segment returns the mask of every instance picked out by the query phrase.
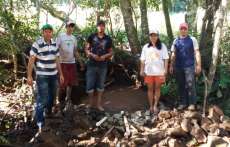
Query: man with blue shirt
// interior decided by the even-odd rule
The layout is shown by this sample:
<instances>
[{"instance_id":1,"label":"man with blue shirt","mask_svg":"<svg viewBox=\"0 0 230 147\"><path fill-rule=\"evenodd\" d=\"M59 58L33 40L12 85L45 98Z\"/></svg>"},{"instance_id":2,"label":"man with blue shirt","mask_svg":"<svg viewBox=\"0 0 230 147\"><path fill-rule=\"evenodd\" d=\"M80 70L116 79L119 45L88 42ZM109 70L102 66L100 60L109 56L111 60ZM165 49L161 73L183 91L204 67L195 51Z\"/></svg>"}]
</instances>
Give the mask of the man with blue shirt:
<instances>
[{"instance_id":1,"label":"man with blue shirt","mask_svg":"<svg viewBox=\"0 0 230 147\"><path fill-rule=\"evenodd\" d=\"M27 79L27 83L32 86L33 85L33 81L32 72L34 63L37 63L35 64L36 70L36 86L37 90L36 101L36 116L35 114L37 124L39 128L39 132L41 132L43 126L44 127L45 122L44 115L44 109L46 109L48 114L51 114L54 98L56 97L57 81L58 76L57 75L59 71L60 81L62 83L64 82L64 78L61 69L59 61L59 53L58 49L54 40L52 40L53 29L51 25L49 24L45 24L42 28L42 33L43 37L40 38L33 43L30 53L29 63L28 64Z\"/></svg>"},{"instance_id":2,"label":"man with blue shirt","mask_svg":"<svg viewBox=\"0 0 230 147\"><path fill-rule=\"evenodd\" d=\"M89 59L87 64L86 83L86 92L88 93L90 101L90 107L92 107L95 105L97 106L95 107L101 111L105 111L104 110L101 103L102 97L102 95L104 91L104 86L107 70L107 64L112 55L112 40L109 36L105 34L105 22L100 20L97 24L97 32L92 34L88 37L86 46L85 51ZM96 101L96 104L93 102Z\"/></svg>"},{"instance_id":3,"label":"man with blue shirt","mask_svg":"<svg viewBox=\"0 0 230 147\"><path fill-rule=\"evenodd\" d=\"M178 86L178 90L181 101L178 109L182 109L190 105L194 105L195 107L196 101L196 97L195 78L195 74L200 74L201 70L201 60L199 48L198 44L196 39L188 34L188 24L186 23L182 23L179 28L180 34L180 36L174 40L174 41L171 48L172 55L171 56L170 73L175 73Z\"/></svg>"}]
</instances>

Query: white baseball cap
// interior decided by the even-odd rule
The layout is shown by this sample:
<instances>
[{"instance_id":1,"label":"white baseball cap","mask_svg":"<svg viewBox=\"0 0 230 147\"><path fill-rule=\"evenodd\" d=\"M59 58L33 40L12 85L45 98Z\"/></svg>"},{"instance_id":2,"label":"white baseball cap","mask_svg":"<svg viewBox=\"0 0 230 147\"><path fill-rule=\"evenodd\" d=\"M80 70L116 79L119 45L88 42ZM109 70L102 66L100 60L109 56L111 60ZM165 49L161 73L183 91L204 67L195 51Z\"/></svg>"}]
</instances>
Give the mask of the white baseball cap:
<instances>
[{"instance_id":1,"label":"white baseball cap","mask_svg":"<svg viewBox=\"0 0 230 147\"><path fill-rule=\"evenodd\" d=\"M149 31L149 35L154 34L155 34L159 35L159 31L156 29L152 29Z\"/></svg>"},{"instance_id":2,"label":"white baseball cap","mask_svg":"<svg viewBox=\"0 0 230 147\"><path fill-rule=\"evenodd\" d=\"M66 23L67 27L68 26L72 24L75 25L75 22L71 20L68 20Z\"/></svg>"}]
</instances>

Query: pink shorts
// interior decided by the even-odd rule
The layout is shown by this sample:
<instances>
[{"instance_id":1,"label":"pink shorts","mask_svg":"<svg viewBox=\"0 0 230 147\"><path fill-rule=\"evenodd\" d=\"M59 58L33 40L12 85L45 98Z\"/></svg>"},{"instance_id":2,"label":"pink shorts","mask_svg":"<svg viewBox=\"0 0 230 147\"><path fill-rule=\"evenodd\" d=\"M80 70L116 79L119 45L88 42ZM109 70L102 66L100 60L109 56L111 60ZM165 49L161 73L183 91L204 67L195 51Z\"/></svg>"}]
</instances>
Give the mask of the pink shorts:
<instances>
[{"instance_id":1,"label":"pink shorts","mask_svg":"<svg viewBox=\"0 0 230 147\"><path fill-rule=\"evenodd\" d=\"M165 81L165 76L145 76L144 80L146 84L154 84L152 83L163 84Z\"/></svg>"}]
</instances>

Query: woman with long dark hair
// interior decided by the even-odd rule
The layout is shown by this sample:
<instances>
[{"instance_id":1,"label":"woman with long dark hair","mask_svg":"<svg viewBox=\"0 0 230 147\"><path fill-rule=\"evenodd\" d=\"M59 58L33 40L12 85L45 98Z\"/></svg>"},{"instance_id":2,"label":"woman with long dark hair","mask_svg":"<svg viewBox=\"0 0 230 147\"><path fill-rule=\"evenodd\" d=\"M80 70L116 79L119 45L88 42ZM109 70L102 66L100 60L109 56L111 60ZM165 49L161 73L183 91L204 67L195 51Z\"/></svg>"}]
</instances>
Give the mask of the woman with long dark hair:
<instances>
[{"instance_id":1,"label":"woman with long dark hair","mask_svg":"<svg viewBox=\"0 0 230 147\"><path fill-rule=\"evenodd\" d=\"M141 64L140 75L144 77L144 80L148 88L148 97L150 108L150 112L154 112L156 114L159 112L158 105L160 94L161 85L165 82L165 76L167 75L168 69L168 58L169 60L168 52L166 47L161 41L159 37L159 34L157 30L151 30L149 34L150 42L145 45L142 50L141 57L140 56Z\"/></svg>"}]
</instances>

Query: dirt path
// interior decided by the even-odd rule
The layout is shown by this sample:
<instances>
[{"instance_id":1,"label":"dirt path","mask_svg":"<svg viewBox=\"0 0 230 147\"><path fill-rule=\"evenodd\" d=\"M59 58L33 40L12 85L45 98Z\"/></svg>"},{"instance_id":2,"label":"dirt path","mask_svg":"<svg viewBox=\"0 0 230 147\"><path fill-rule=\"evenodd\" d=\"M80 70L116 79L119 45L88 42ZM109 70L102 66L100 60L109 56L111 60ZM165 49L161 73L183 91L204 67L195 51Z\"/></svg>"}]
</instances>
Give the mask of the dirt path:
<instances>
[{"instance_id":1,"label":"dirt path","mask_svg":"<svg viewBox=\"0 0 230 147\"><path fill-rule=\"evenodd\" d=\"M135 111L140 110L144 110L148 108L147 94L144 90L135 88L136 87L130 86L131 87L125 86L113 86L107 89L106 90L103 99L103 107L104 107L106 111L110 111L114 112L123 110L132 112ZM83 103L88 104L88 98L86 98L83 102Z\"/></svg>"}]
</instances>

